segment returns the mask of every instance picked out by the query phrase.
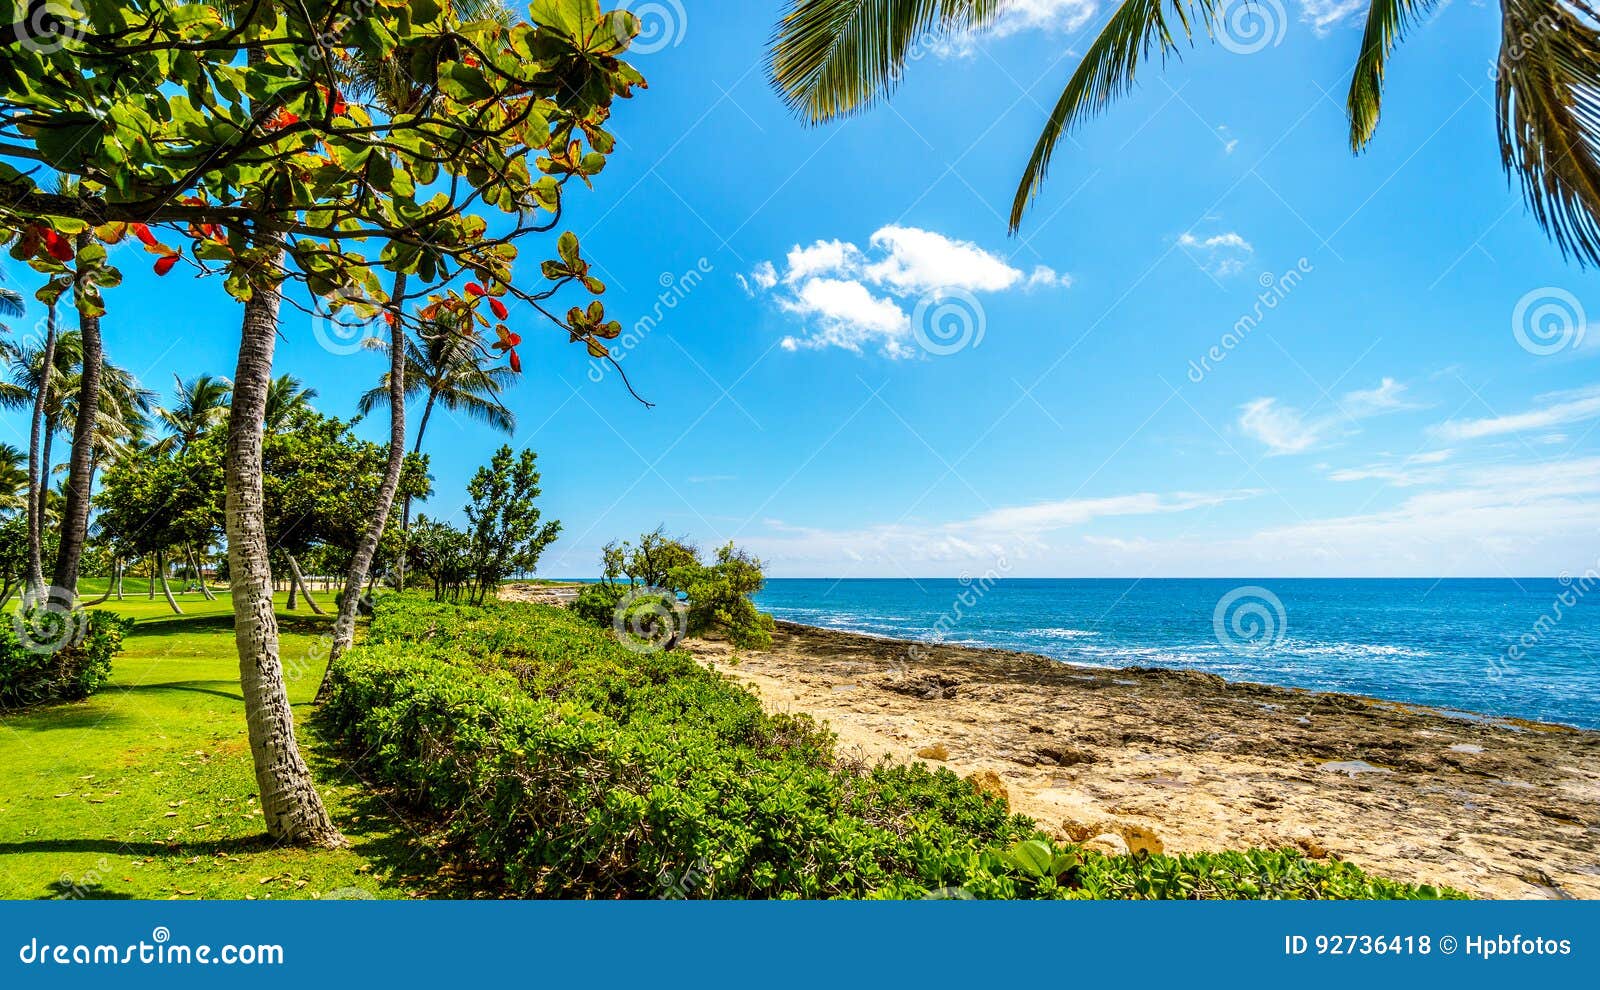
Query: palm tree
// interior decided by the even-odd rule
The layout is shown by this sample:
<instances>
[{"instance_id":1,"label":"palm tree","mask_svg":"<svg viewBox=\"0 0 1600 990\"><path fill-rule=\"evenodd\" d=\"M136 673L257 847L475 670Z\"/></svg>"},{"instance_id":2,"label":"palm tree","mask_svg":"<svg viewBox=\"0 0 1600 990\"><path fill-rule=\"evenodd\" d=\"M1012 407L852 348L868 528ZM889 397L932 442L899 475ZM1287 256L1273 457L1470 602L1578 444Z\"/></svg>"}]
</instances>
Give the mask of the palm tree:
<instances>
[{"instance_id":1,"label":"palm tree","mask_svg":"<svg viewBox=\"0 0 1600 990\"><path fill-rule=\"evenodd\" d=\"M278 432L287 427L299 413L313 410L311 403L318 395L316 390L304 387L302 382L293 375L285 374L271 380L266 392L265 419L266 429L271 432Z\"/></svg>"},{"instance_id":2,"label":"palm tree","mask_svg":"<svg viewBox=\"0 0 1600 990\"><path fill-rule=\"evenodd\" d=\"M24 510L27 506L30 479L27 473L27 454L9 443L0 443L0 512L15 512Z\"/></svg>"},{"instance_id":3,"label":"palm tree","mask_svg":"<svg viewBox=\"0 0 1600 990\"><path fill-rule=\"evenodd\" d=\"M1582 264L1600 261L1600 27L1588 0L1502 0L1502 43L1496 75L1496 108L1503 168L1518 179L1533 214L1562 251ZM779 24L769 55L769 76L791 109L811 122L828 121L868 107L894 88L915 45L932 32L972 30L992 22L1004 0L790 0L790 10ZM1043 183L1055 148L1064 135L1128 90L1143 59L1177 53L1179 40L1192 41L1198 25L1214 33L1224 0L1123 0L1083 56L1049 116L1024 171L1011 209L1010 226L1014 233ZM1352 150L1363 151L1376 131L1388 55L1413 22L1436 6L1436 0L1372 0L1347 100Z\"/></svg>"},{"instance_id":4,"label":"palm tree","mask_svg":"<svg viewBox=\"0 0 1600 990\"><path fill-rule=\"evenodd\" d=\"M226 377L203 374L186 381L174 375L176 386L176 400L171 408L156 409L156 417L170 433L151 447L153 453L163 455L171 451L182 451L207 431L226 422L232 385Z\"/></svg>"},{"instance_id":5,"label":"palm tree","mask_svg":"<svg viewBox=\"0 0 1600 990\"><path fill-rule=\"evenodd\" d=\"M502 433L510 434L515 432L515 416L500 400L501 390L516 380L516 374L504 365L488 365L483 347L473 338L464 337L452 328L434 325L424 329L422 342L407 339L405 354L404 392L408 402L425 393L426 397L412 453L421 452L425 432L436 405L482 423ZM378 386L363 394L358 403L358 411L363 415L390 404L389 373L380 376ZM375 342L377 348L388 351L390 344Z\"/></svg>"}]
</instances>

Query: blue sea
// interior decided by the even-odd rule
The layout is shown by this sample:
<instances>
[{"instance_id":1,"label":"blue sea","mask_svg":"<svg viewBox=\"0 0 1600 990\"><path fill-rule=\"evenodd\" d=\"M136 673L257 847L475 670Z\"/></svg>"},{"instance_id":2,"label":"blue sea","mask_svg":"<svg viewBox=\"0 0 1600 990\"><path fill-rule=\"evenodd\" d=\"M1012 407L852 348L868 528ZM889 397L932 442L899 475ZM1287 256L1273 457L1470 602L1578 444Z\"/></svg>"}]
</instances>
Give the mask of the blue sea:
<instances>
[{"instance_id":1,"label":"blue sea","mask_svg":"<svg viewBox=\"0 0 1600 990\"><path fill-rule=\"evenodd\" d=\"M758 597L759 606L783 620L870 635L1025 651L1084 665L1172 667L1210 672L1234 680L1352 693L1431 706L1459 714L1525 718L1600 729L1600 584L1562 579L1158 579L982 579L773 579Z\"/></svg>"}]
</instances>

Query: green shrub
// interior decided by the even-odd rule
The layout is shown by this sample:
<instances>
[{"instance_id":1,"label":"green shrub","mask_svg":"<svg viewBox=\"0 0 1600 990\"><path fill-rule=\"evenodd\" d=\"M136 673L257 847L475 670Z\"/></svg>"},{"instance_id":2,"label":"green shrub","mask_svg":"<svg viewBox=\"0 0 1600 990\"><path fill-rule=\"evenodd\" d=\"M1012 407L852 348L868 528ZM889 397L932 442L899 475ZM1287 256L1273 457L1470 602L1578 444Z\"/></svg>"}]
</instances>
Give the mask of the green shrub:
<instances>
[{"instance_id":1,"label":"green shrub","mask_svg":"<svg viewBox=\"0 0 1600 990\"><path fill-rule=\"evenodd\" d=\"M12 710L50 702L80 700L100 689L110 678L112 657L122 649L123 636L133 621L105 611L63 611L40 605L24 612L12 614L0 622L0 710Z\"/></svg>"},{"instance_id":2,"label":"green shrub","mask_svg":"<svg viewBox=\"0 0 1600 990\"><path fill-rule=\"evenodd\" d=\"M1287 852L1108 859L1054 844L1029 821L944 768L886 763L859 766L836 758L832 733L805 716L769 715L751 693L679 651L636 653L564 609L507 603L462 608L405 595L379 599L369 638L336 662L334 695L324 711L329 727L363 768L413 806L437 817L475 868L499 870L506 893L524 896L786 898L923 897L951 891L974 897L1144 897L1421 896L1427 891L1372 880L1342 863L1311 863Z\"/></svg>"}]
</instances>

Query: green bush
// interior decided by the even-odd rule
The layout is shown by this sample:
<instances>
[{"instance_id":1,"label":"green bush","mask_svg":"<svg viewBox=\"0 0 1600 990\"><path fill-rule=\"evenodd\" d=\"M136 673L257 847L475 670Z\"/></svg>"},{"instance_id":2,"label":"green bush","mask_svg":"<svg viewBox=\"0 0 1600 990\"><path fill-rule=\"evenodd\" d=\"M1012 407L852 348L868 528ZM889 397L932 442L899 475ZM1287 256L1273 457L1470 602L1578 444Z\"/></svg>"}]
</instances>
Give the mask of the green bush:
<instances>
[{"instance_id":1,"label":"green bush","mask_svg":"<svg viewBox=\"0 0 1600 990\"><path fill-rule=\"evenodd\" d=\"M1428 890L1374 881L1345 864L1309 862L1287 852L1108 859L1052 843L1027 820L946 769L917 764L854 765L836 758L833 734L805 716L769 715L751 693L678 651L635 653L581 618L559 608L505 603L470 609L410 596L387 596L378 602L369 638L336 662L334 695L324 711L329 727L363 768L413 806L438 817L474 868L499 870L505 892L521 896L787 898L970 896L981 897L1128 897L1427 896Z\"/></svg>"},{"instance_id":2,"label":"green bush","mask_svg":"<svg viewBox=\"0 0 1600 990\"><path fill-rule=\"evenodd\" d=\"M40 605L21 613L13 613L0 622L0 710L12 710L50 702L80 700L99 690L110 678L112 657L121 651L124 634L133 621L108 612L80 610L60 611Z\"/></svg>"}]
</instances>

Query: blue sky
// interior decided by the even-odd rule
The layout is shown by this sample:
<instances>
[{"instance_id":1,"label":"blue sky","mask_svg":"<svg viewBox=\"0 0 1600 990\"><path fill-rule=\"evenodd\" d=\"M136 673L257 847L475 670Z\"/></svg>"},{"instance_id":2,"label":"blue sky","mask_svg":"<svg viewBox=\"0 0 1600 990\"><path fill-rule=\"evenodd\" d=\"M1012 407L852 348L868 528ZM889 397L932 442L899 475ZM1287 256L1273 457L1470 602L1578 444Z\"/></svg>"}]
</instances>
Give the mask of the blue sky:
<instances>
[{"instance_id":1,"label":"blue sky","mask_svg":"<svg viewBox=\"0 0 1600 990\"><path fill-rule=\"evenodd\" d=\"M1336 0L1256 4L1266 36L1200 46L1144 73L1137 90L1067 142L1019 238L1005 233L1010 197L1044 115L1110 8L1092 0L1022 0L992 33L925 44L892 102L834 127L802 127L769 91L760 62L779 2L635 2L654 32L636 62L652 85L612 118L621 146L593 192L571 197L570 222L611 287L607 308L635 332L621 362L654 409L641 408L561 336L523 319L525 379L508 398L520 421L513 443L539 451L548 513L565 524L541 571L558 575L592 574L600 544L660 525L709 545L732 538L768 559L773 576L917 576L1003 571L1014 576L1526 575L1584 571L1600 559L1600 328L1585 328L1584 305L1600 312L1593 276L1562 262L1498 167L1490 72L1500 30L1496 8L1451 2L1413 33L1392 62L1383 122L1368 154L1350 156L1341 102L1364 11ZM167 393L173 374L232 373L239 312L212 283L153 278L135 250L106 322L110 356ZM286 308L278 365L319 389L323 410L348 415L384 359L324 349L308 315ZM454 515L467 477L503 439L474 424L436 417L427 435L439 492L423 511ZM24 416L6 415L0 439L25 443Z\"/></svg>"}]
</instances>

